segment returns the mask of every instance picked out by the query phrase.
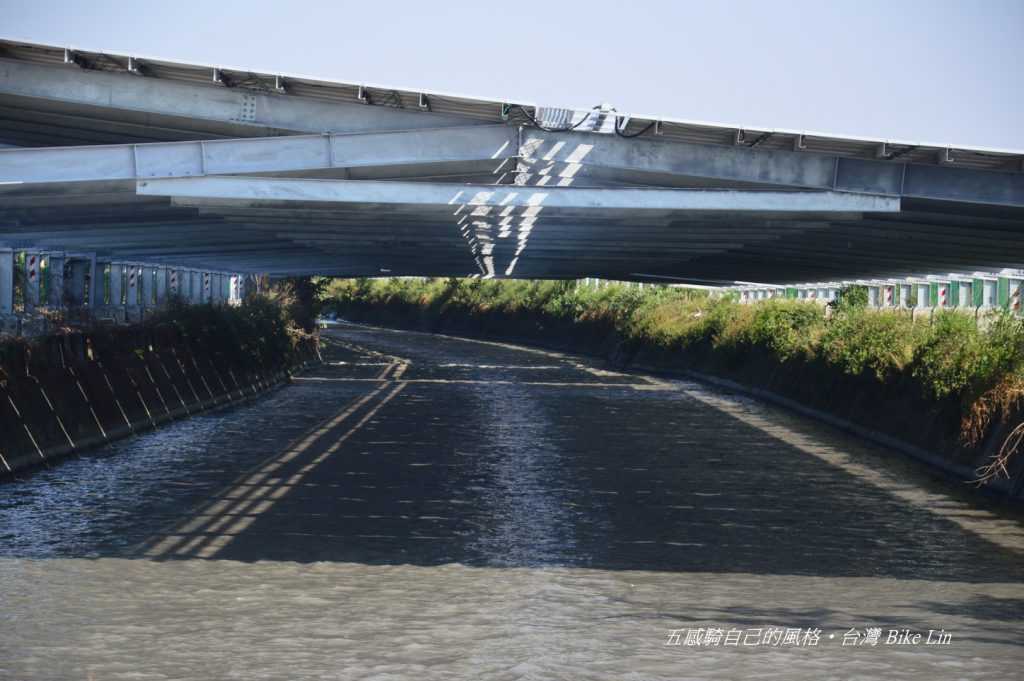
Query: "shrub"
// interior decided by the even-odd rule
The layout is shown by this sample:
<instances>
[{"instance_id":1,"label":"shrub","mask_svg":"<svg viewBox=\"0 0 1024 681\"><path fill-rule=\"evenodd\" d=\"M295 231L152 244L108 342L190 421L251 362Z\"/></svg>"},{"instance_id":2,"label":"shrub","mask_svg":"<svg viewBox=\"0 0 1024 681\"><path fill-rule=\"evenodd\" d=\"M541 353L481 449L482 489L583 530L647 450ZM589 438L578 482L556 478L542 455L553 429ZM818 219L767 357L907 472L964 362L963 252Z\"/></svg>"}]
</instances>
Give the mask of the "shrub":
<instances>
[{"instance_id":1,"label":"shrub","mask_svg":"<svg viewBox=\"0 0 1024 681\"><path fill-rule=\"evenodd\" d=\"M1024 379L1024 320L1004 311L996 315L990 322L982 335L973 386L977 393L997 385L1004 377L1011 377L1015 379Z\"/></svg>"},{"instance_id":2,"label":"shrub","mask_svg":"<svg viewBox=\"0 0 1024 681\"><path fill-rule=\"evenodd\" d=\"M914 351L912 374L920 381L927 394L936 398L942 398L952 394L959 394L975 376L978 369L982 351L982 345L974 318L957 312L945 311L935 316L932 326L922 342Z\"/></svg>"},{"instance_id":3,"label":"shrub","mask_svg":"<svg viewBox=\"0 0 1024 681\"><path fill-rule=\"evenodd\" d=\"M860 285L849 285L839 289L836 299L832 305L838 311L851 311L862 310L868 307L869 299L869 293L867 287Z\"/></svg>"},{"instance_id":4,"label":"shrub","mask_svg":"<svg viewBox=\"0 0 1024 681\"><path fill-rule=\"evenodd\" d=\"M755 311L746 334L746 341L751 346L758 346L766 348L782 360L787 360L799 353L811 354L814 343L825 325L822 310L817 304L794 301L770 300L753 307Z\"/></svg>"},{"instance_id":5,"label":"shrub","mask_svg":"<svg viewBox=\"0 0 1024 681\"><path fill-rule=\"evenodd\" d=\"M869 371L878 381L887 381L904 368L912 358L916 329L912 318L898 312L861 310L837 315L829 322L821 339L820 353L828 363L851 375L859 375Z\"/></svg>"},{"instance_id":6,"label":"shrub","mask_svg":"<svg viewBox=\"0 0 1024 681\"><path fill-rule=\"evenodd\" d=\"M310 338L288 314L289 307L273 296L258 295L247 298L240 306L187 305L179 301L172 301L166 309L146 321L147 326L174 326L187 342L237 368L245 369L277 366L292 361L300 344Z\"/></svg>"}]
</instances>

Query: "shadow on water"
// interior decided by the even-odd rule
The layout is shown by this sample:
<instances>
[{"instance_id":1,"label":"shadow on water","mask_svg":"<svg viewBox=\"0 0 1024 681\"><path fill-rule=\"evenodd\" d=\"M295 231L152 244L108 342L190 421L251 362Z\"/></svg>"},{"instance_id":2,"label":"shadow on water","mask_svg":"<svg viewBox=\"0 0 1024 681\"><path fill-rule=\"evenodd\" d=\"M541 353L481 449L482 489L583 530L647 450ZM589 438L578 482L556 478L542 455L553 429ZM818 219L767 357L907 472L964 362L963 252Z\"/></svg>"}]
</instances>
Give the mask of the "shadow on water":
<instances>
[{"instance_id":1,"label":"shadow on water","mask_svg":"<svg viewBox=\"0 0 1024 681\"><path fill-rule=\"evenodd\" d=\"M965 614L977 620L983 620L999 622L1024 622L1024 598L998 598L982 594L975 596L965 603L958 603L955 607L951 604L942 602L926 602L919 604L923 607L934 612L955 616Z\"/></svg>"},{"instance_id":2,"label":"shadow on water","mask_svg":"<svg viewBox=\"0 0 1024 681\"><path fill-rule=\"evenodd\" d=\"M888 578L1010 583L1024 578L1022 554L986 540L920 504L910 503L778 440L720 410L635 377L586 370L573 361L491 345L469 344L438 338L346 330L339 337L389 354L375 354L355 345L332 347L329 364L264 402L180 424L123 444L117 457L91 457L1 488L0 554L24 556L132 556L154 560L327 561L386 564L548 567ZM991 608L1019 609L1020 603L992 603Z\"/></svg>"}]
</instances>

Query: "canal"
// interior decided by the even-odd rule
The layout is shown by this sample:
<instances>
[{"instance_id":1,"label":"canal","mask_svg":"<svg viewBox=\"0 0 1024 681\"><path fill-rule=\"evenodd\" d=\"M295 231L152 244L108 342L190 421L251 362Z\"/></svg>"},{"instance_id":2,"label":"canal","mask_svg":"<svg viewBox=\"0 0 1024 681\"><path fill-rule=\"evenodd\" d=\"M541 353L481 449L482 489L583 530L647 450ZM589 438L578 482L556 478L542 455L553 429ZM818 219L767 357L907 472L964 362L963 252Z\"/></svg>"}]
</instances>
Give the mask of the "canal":
<instances>
[{"instance_id":1,"label":"canal","mask_svg":"<svg viewBox=\"0 0 1024 681\"><path fill-rule=\"evenodd\" d=\"M1019 674L1024 660L1024 526L1021 516L933 476L895 454L776 408L691 382L615 372L578 358L506 345L344 325L328 332L324 364L259 402L178 422L0 486L0 678L23 679L677 679L1007 679ZM950 638L941 644L887 642L890 630L912 634L943 630Z\"/></svg>"}]
</instances>

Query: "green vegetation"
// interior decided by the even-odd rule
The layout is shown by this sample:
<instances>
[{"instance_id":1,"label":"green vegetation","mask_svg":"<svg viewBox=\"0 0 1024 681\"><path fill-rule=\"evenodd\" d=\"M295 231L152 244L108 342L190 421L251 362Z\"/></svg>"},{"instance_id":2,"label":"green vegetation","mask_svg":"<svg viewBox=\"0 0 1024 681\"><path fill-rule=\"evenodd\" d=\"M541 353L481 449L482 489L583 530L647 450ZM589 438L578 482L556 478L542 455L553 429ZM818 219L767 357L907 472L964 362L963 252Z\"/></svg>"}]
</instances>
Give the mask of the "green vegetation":
<instances>
[{"instance_id":1,"label":"green vegetation","mask_svg":"<svg viewBox=\"0 0 1024 681\"><path fill-rule=\"evenodd\" d=\"M277 283L266 293L249 296L241 305L190 305L173 298L166 307L139 324L128 326L100 325L77 329L65 325L55 334L30 339L5 337L0 340L0 381L5 374L4 366L15 366L26 353L44 363L50 360L42 348L54 337L80 332L89 338L89 343L98 358L115 365L120 355L142 355L147 346L185 346L195 353L212 356L221 366L240 371L276 369L293 365L316 353L317 333L303 328L312 324L312 317L300 294L305 292L292 280Z\"/></svg>"},{"instance_id":2,"label":"green vegetation","mask_svg":"<svg viewBox=\"0 0 1024 681\"><path fill-rule=\"evenodd\" d=\"M744 380L758 366L775 378L780 370L811 371L822 381L854 381L858 391L874 386L880 396L897 392L916 401L915 408L932 406L960 418L959 436L963 445L977 445L993 421L1019 411L1024 385L1024 327L1020 318L998 313L979 326L974 317L952 311L938 312L932 318L913 318L908 311L877 311L866 309L867 293L862 287L847 288L829 311L812 302L776 299L743 306L730 296L710 296L706 292L665 287L610 285L599 288L554 281L505 281L470 279L393 279L334 280L326 287L324 304L344 317L406 327L537 341L552 345L561 337L570 349L601 354L657 357L657 364L697 369Z\"/></svg>"},{"instance_id":3,"label":"green vegetation","mask_svg":"<svg viewBox=\"0 0 1024 681\"><path fill-rule=\"evenodd\" d=\"M314 312L309 300L321 290L307 278L278 282L265 293L250 295L239 306L221 305L188 305L174 299L163 311L145 321L143 326L151 328L172 327L189 343L242 369L265 368L292 364L304 353L315 347L317 341L314 331Z\"/></svg>"},{"instance_id":4,"label":"green vegetation","mask_svg":"<svg viewBox=\"0 0 1024 681\"><path fill-rule=\"evenodd\" d=\"M867 308L869 301L869 294L867 286L853 285L843 287L839 290L834 305L835 308L841 310L858 310Z\"/></svg>"},{"instance_id":5,"label":"green vegetation","mask_svg":"<svg viewBox=\"0 0 1024 681\"><path fill-rule=\"evenodd\" d=\"M891 311L870 311L862 308L838 312L827 324L819 346L821 355L827 363L848 374L854 375L869 372L876 380L883 381L892 379L911 368L915 345L926 331L928 322L915 322L908 314Z\"/></svg>"},{"instance_id":6,"label":"green vegetation","mask_svg":"<svg viewBox=\"0 0 1024 681\"><path fill-rule=\"evenodd\" d=\"M239 306L187 305L173 303L158 315L146 321L144 327L157 329L170 327L177 330L186 343L215 357L235 368L244 369L269 368L291 363L303 341L302 335L291 325L282 307L263 296L249 299Z\"/></svg>"}]
</instances>

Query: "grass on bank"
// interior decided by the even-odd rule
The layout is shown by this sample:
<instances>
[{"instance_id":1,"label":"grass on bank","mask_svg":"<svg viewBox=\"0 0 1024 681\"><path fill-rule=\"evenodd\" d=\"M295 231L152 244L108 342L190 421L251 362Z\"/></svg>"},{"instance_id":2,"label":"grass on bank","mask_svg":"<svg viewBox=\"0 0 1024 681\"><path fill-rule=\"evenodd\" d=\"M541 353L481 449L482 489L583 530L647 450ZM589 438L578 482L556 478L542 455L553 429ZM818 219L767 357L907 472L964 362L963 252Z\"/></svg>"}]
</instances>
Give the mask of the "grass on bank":
<instances>
[{"instance_id":1,"label":"grass on bank","mask_svg":"<svg viewBox=\"0 0 1024 681\"><path fill-rule=\"evenodd\" d=\"M264 292L247 296L240 305L189 305L173 299L165 309L146 320L145 325L150 327L171 326L178 330L186 341L202 348L206 352L246 369L285 366L296 362L302 349L316 344L315 324L316 306L308 301L319 293L319 289L309 277L278 281Z\"/></svg>"},{"instance_id":2,"label":"grass on bank","mask_svg":"<svg viewBox=\"0 0 1024 681\"><path fill-rule=\"evenodd\" d=\"M703 291L656 286L638 287L613 284L597 288L566 281L533 281L394 278L335 280L325 286L325 305L344 315L362 309L388 312L392 319L437 319L448 317L488 320L520 320L554 330L585 326L596 332L615 333L623 343L636 347L654 347L665 352L697 352L729 362L740 363L751 354L767 355L777 362L818 362L834 371L882 383L902 381L916 384L927 400L958 400L962 417L961 438L965 446L977 445L992 422L1018 411L1024 401L1024 323L1007 313L994 313L979 326L973 314L941 310L929 318L914 318L908 310L881 311L866 309L866 291L847 289L828 316L817 303L776 299L743 306L730 296L712 296Z\"/></svg>"}]
</instances>

